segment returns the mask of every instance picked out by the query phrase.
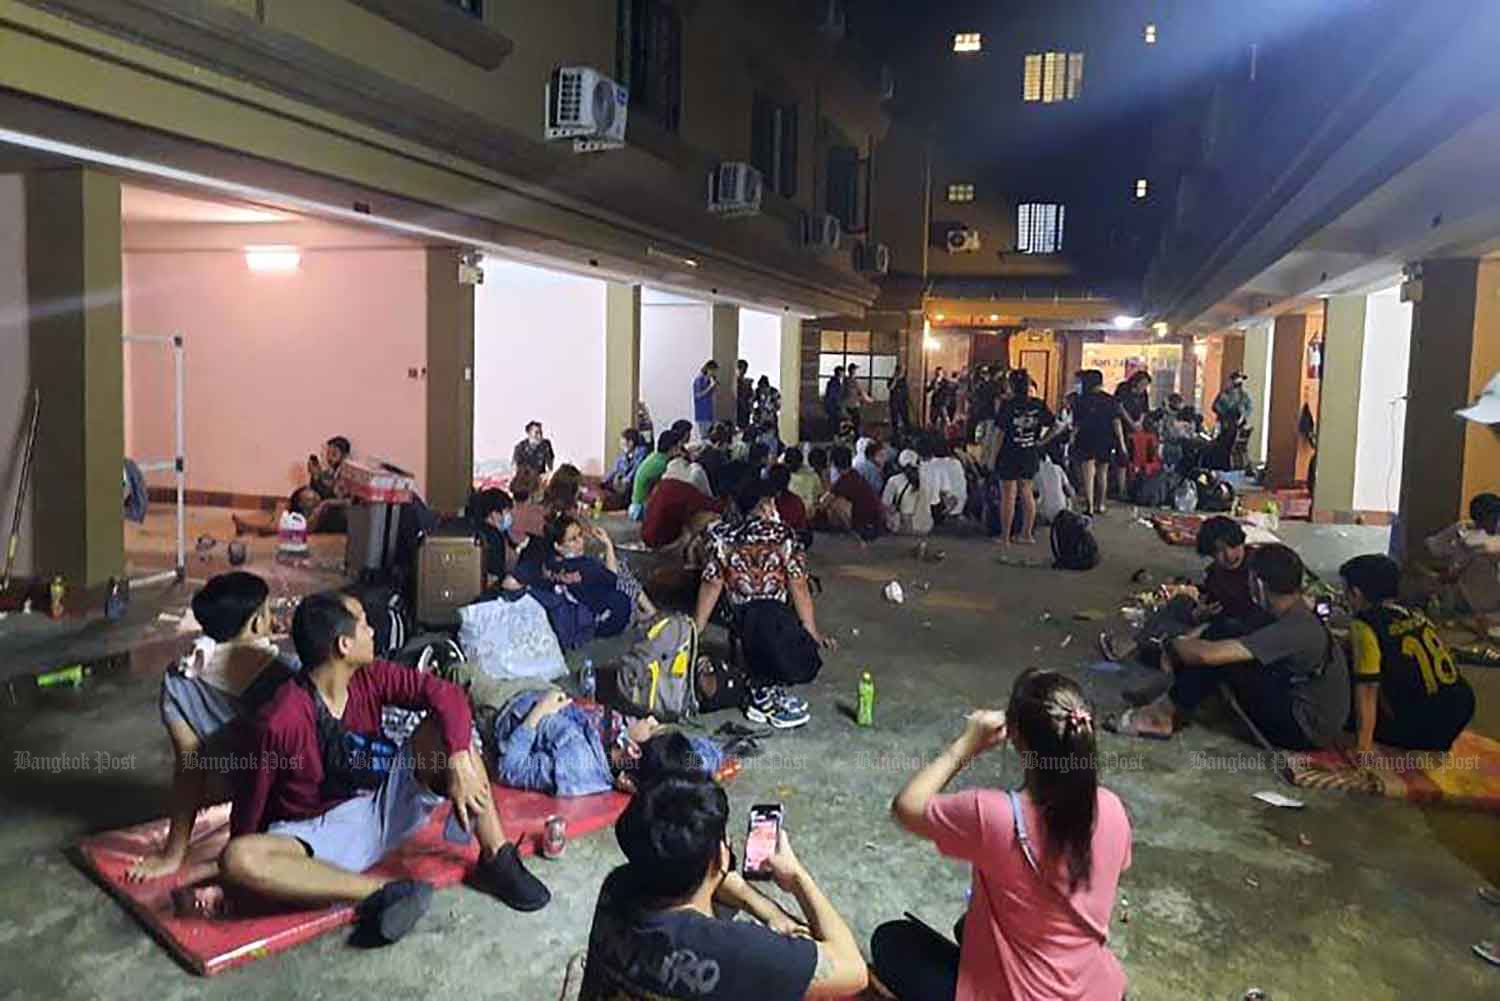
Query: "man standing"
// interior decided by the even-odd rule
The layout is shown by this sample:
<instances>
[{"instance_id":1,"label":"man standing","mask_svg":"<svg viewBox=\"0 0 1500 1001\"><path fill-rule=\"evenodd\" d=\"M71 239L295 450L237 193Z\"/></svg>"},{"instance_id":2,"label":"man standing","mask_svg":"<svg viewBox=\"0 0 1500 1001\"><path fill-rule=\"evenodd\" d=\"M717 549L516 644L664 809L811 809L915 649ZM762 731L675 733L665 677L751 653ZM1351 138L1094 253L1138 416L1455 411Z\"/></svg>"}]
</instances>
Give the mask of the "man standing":
<instances>
[{"instance_id":1,"label":"man standing","mask_svg":"<svg viewBox=\"0 0 1500 1001\"><path fill-rule=\"evenodd\" d=\"M871 402L871 397L858 375L859 365L851 363L848 367L844 385L844 402L850 420L857 435L861 426L864 406Z\"/></svg>"},{"instance_id":2,"label":"man standing","mask_svg":"<svg viewBox=\"0 0 1500 1001\"><path fill-rule=\"evenodd\" d=\"M748 375L748 362L743 359L739 359L736 364L737 375L736 382L736 426L741 429L747 429L751 422L751 416L754 400L754 386Z\"/></svg>"},{"instance_id":3,"label":"man standing","mask_svg":"<svg viewBox=\"0 0 1500 1001\"><path fill-rule=\"evenodd\" d=\"M718 363L710 359L702 367L699 374L693 381L692 388L694 407L694 420L699 436L706 439L714 421L714 397L718 386L717 377Z\"/></svg>"},{"instance_id":4,"label":"man standing","mask_svg":"<svg viewBox=\"0 0 1500 1001\"><path fill-rule=\"evenodd\" d=\"M526 436L515 447L513 454L513 468L519 470L524 467L532 470L540 476L550 472L555 462L553 447L550 441L544 437L543 426L540 421L531 421L525 427Z\"/></svg>"},{"instance_id":5,"label":"man standing","mask_svg":"<svg viewBox=\"0 0 1500 1001\"><path fill-rule=\"evenodd\" d=\"M1230 374L1227 385L1213 402L1212 409L1220 425L1217 451L1222 451L1232 469L1244 469L1247 463L1246 446L1246 432L1253 415L1253 402L1245 387L1248 379L1244 372L1236 371Z\"/></svg>"},{"instance_id":6,"label":"man standing","mask_svg":"<svg viewBox=\"0 0 1500 1001\"><path fill-rule=\"evenodd\" d=\"M889 385L888 394L890 419L893 442L900 444L910 427L910 397L906 374L904 368L898 364L894 370Z\"/></svg>"},{"instance_id":7,"label":"man standing","mask_svg":"<svg viewBox=\"0 0 1500 1001\"><path fill-rule=\"evenodd\" d=\"M827 437L831 439L837 437L842 419L845 395L844 386L844 366L837 366L826 385L823 398L824 412L829 424Z\"/></svg>"},{"instance_id":8,"label":"man standing","mask_svg":"<svg viewBox=\"0 0 1500 1001\"><path fill-rule=\"evenodd\" d=\"M549 903L550 893L523 865L514 843L508 841L496 813L485 768L471 746L472 716L462 687L374 658L374 635L356 598L326 592L303 599L293 619L292 637L305 669L294 682L282 685L254 719L245 749L260 766L242 781L234 799L230 839L220 862L225 881L256 895L300 907L343 901L359 903L360 930L374 945L395 942L409 932L430 905L433 887L427 883L365 874L378 861L422 828L445 797L451 801L458 825L478 836L481 851L473 883L514 909L534 912ZM427 718L404 746L395 746L381 735L382 710L386 705L429 710Z\"/></svg>"}]
</instances>

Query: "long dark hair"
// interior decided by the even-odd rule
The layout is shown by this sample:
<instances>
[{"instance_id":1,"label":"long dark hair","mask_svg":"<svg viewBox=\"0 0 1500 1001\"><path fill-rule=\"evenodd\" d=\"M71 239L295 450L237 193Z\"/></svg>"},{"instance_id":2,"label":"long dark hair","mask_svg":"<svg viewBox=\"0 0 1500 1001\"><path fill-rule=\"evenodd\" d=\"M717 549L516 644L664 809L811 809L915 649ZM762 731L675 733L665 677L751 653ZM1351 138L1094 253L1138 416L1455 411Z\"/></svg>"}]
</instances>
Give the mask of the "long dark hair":
<instances>
[{"instance_id":1,"label":"long dark hair","mask_svg":"<svg viewBox=\"0 0 1500 1001\"><path fill-rule=\"evenodd\" d=\"M1027 787L1043 818L1045 840L1066 862L1070 892L1089 883L1092 866L1091 846L1097 811L1097 742L1092 710L1076 682L1056 672L1033 669L1021 674L1012 690L1007 713L1009 728L1019 736L1031 758L1026 767Z\"/></svg>"}]
</instances>

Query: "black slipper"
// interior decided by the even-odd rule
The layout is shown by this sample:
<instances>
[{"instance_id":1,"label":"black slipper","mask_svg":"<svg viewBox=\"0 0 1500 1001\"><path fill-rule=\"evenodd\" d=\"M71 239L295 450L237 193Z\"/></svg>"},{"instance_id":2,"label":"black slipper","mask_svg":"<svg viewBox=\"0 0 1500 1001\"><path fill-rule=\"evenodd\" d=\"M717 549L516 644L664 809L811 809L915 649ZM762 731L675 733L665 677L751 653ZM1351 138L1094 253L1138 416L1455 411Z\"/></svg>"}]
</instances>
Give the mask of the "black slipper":
<instances>
[{"instance_id":1,"label":"black slipper","mask_svg":"<svg viewBox=\"0 0 1500 1001\"><path fill-rule=\"evenodd\" d=\"M715 731L715 736L724 736L736 738L764 738L772 735L772 731L767 728L758 728L748 727L736 722L731 721L723 724Z\"/></svg>"},{"instance_id":2,"label":"black slipper","mask_svg":"<svg viewBox=\"0 0 1500 1001\"><path fill-rule=\"evenodd\" d=\"M386 945L395 943L405 936L428 910L434 891L432 884L414 880L403 880L387 884L361 902L358 907L360 937L371 945Z\"/></svg>"},{"instance_id":3,"label":"black slipper","mask_svg":"<svg viewBox=\"0 0 1500 1001\"><path fill-rule=\"evenodd\" d=\"M726 743L722 749L725 755L742 759L757 757L763 753L763 749L755 738L747 737L740 737Z\"/></svg>"},{"instance_id":4,"label":"black slipper","mask_svg":"<svg viewBox=\"0 0 1500 1001\"><path fill-rule=\"evenodd\" d=\"M517 911L530 912L540 910L550 902L551 896L546 886L526 869L514 844L506 843L493 857L480 863L471 879L475 885Z\"/></svg>"}]
</instances>

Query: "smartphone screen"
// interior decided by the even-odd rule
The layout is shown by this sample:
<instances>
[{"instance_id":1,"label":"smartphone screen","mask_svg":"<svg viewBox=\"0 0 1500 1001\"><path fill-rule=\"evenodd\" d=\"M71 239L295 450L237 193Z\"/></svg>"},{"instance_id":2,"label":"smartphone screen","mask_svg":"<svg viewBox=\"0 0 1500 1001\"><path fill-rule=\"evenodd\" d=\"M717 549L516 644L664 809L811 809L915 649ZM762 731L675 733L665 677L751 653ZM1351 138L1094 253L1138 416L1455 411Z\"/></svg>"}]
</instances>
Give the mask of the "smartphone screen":
<instances>
[{"instance_id":1,"label":"smartphone screen","mask_svg":"<svg viewBox=\"0 0 1500 1001\"><path fill-rule=\"evenodd\" d=\"M776 850L783 814L782 804L759 804L752 807L750 812L742 874L748 879L769 879L771 874L768 865L769 860Z\"/></svg>"}]
</instances>

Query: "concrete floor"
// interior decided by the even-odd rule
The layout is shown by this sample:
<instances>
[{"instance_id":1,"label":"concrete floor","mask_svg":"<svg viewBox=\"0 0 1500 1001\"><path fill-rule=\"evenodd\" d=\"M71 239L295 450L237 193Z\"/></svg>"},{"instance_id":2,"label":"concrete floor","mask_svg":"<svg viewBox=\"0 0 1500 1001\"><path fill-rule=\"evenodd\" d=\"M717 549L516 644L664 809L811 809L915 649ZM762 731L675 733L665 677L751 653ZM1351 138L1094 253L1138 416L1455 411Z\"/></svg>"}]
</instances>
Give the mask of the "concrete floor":
<instances>
[{"instance_id":1,"label":"concrete floor","mask_svg":"<svg viewBox=\"0 0 1500 1001\"><path fill-rule=\"evenodd\" d=\"M1473 958L1470 942L1500 933L1500 913L1473 896L1478 881L1500 878L1500 817L1421 808L1377 799L1309 791L1304 811L1277 811L1250 798L1277 785L1270 773L1210 771L1194 765L1203 753L1250 754L1232 730L1199 726L1167 745L1104 737L1102 751L1119 756L1105 782L1125 799L1135 826L1134 865L1123 881L1130 921L1116 917L1112 942L1130 977L1133 999L1238 998L1253 985L1277 998L1492 999L1500 995L1500 971ZM897 830L885 815L889 799L909 771L956 733L967 708L1002 704L1013 677L1028 665L1056 666L1081 678L1101 710L1115 709L1146 672L1101 672L1086 667L1099 624L1072 621L1078 609L1116 610L1140 566L1161 575L1198 569L1189 549L1170 549L1121 511L1100 528L1106 563L1088 575L1001 565L983 540L944 539L945 563L917 564L910 543L887 539L868 549L820 537L813 560L827 588L818 605L820 623L844 644L806 693L814 706L814 724L775 739L730 787L737 828L751 802L781 800L799 853L865 942L878 923L910 910L942 928L963 908L968 872ZM63 849L82 833L156 817L165 806L170 761L154 708L160 665L139 658L134 668L0 711L0 862L11 877L0 884L0 1000L97 997L280 999L287 997L552 998L568 954L584 946L599 881L621 859L610 834L573 842L563 861L535 864L556 895L542 914L520 917L467 889L443 890L426 922L402 945L382 952L355 951L337 934L206 982L184 971L68 860ZM1300 526L1286 531L1324 572L1355 551L1384 548L1380 532ZM124 760L115 772L44 775L11 767L16 750L47 754L101 751ZM877 727L860 731L842 714L864 669L877 679ZM1015 758L997 753L979 762L959 783L1009 784L1020 776ZM1500 671L1468 671L1489 710L1500 704ZM891 578L907 584L907 604L884 603L878 591ZM1493 735L1500 729L1491 710L1480 724Z\"/></svg>"}]
</instances>

